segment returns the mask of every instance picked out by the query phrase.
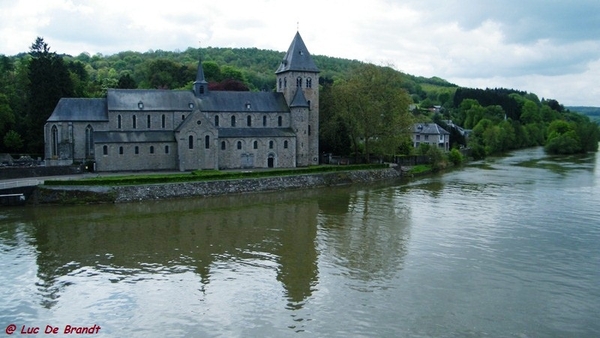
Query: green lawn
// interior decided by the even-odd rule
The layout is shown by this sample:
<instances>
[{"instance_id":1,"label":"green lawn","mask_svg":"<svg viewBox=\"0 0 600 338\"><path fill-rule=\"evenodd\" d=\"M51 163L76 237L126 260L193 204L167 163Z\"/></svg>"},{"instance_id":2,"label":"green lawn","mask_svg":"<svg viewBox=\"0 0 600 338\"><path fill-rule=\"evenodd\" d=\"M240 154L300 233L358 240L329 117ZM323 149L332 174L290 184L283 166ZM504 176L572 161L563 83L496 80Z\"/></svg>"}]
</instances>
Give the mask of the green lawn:
<instances>
[{"instance_id":1,"label":"green lawn","mask_svg":"<svg viewBox=\"0 0 600 338\"><path fill-rule=\"evenodd\" d=\"M45 185L63 186L67 185L72 186L109 186L132 185L151 184L188 182L216 180L270 177L309 174L314 174L339 171L366 170L388 168L388 164L366 164L362 165L334 166L330 165L313 166L304 168L276 169L252 171L228 171L206 170L200 170L189 173L175 174L147 174L116 176L101 176L93 178L89 178L72 180L45 180Z\"/></svg>"}]
</instances>

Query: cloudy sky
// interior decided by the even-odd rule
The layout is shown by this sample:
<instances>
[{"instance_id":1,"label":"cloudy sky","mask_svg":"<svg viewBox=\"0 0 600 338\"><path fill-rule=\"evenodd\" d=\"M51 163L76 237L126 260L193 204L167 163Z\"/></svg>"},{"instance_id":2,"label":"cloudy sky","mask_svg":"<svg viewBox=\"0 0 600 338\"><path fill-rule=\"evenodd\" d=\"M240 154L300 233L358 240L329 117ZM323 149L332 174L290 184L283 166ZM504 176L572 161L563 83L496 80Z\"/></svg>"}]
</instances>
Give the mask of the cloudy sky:
<instances>
[{"instance_id":1,"label":"cloudy sky","mask_svg":"<svg viewBox=\"0 0 600 338\"><path fill-rule=\"evenodd\" d=\"M0 54L11 55L27 51L37 36L42 36L54 52L77 55L83 52L108 55L127 50L144 52L150 50L184 50L190 47L249 47L285 51L298 28L311 54L353 59L380 64L391 64L399 70L413 75L429 77L437 76L462 86L479 88L494 87L513 88L535 93L541 98L553 98L565 105L583 105L600 106L600 0L371 0L367 1L345 0L212 0L171 0L167 1L101 0L0 0Z\"/></svg>"}]
</instances>

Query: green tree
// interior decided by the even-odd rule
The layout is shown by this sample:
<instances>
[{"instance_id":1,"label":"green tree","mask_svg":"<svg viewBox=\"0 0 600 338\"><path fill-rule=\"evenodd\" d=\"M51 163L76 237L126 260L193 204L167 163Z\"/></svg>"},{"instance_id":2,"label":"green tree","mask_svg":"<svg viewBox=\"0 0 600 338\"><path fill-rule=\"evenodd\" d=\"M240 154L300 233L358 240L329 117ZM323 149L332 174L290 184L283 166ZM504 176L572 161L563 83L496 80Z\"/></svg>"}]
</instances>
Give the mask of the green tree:
<instances>
[{"instance_id":1,"label":"green tree","mask_svg":"<svg viewBox=\"0 0 600 338\"><path fill-rule=\"evenodd\" d=\"M332 89L333 81L325 81L320 90L319 135L319 140L320 152L328 153L332 153L336 155L349 155L351 151L351 140L346 122L341 115L337 115L334 106L334 101Z\"/></svg>"},{"instance_id":2,"label":"green tree","mask_svg":"<svg viewBox=\"0 0 600 338\"><path fill-rule=\"evenodd\" d=\"M68 69L65 65L62 58L55 53L50 51L48 44L39 36L30 48L30 54L32 58L28 65L29 75L29 86L28 90L29 98L29 104L27 108L27 115L25 119L26 129L28 132L25 136L26 145L29 152L38 153L43 153L43 127L59 100L63 97L74 97L74 92L73 83Z\"/></svg>"},{"instance_id":3,"label":"green tree","mask_svg":"<svg viewBox=\"0 0 600 338\"><path fill-rule=\"evenodd\" d=\"M553 154L571 154L581 152L581 147L580 140L575 130L575 124L562 120L555 120L548 126L548 139L545 146L546 151Z\"/></svg>"},{"instance_id":4,"label":"green tree","mask_svg":"<svg viewBox=\"0 0 600 338\"><path fill-rule=\"evenodd\" d=\"M402 87L402 78L398 72L389 67L380 67L370 64L364 64L354 70L345 80L335 83L333 89L336 103L335 108L338 114L345 120L351 134L355 139L355 150L358 142L362 143L366 160L370 160L371 151L376 151L378 155L395 154L403 139L409 137L410 127L412 123L411 115L407 109L411 99L408 94Z\"/></svg>"},{"instance_id":5,"label":"green tree","mask_svg":"<svg viewBox=\"0 0 600 338\"><path fill-rule=\"evenodd\" d=\"M464 159L463 155L462 154L458 149L454 148L448 154L449 161L453 163L455 165L459 165L463 163Z\"/></svg>"},{"instance_id":6,"label":"green tree","mask_svg":"<svg viewBox=\"0 0 600 338\"><path fill-rule=\"evenodd\" d=\"M206 62L202 62L203 68L204 73L206 81L211 82L221 82L223 79L219 65L216 62L212 61L204 61Z\"/></svg>"},{"instance_id":7,"label":"green tree","mask_svg":"<svg viewBox=\"0 0 600 338\"><path fill-rule=\"evenodd\" d=\"M117 88L122 89L135 89L137 88L137 84L130 74L128 73L124 73L126 74L121 75L118 81Z\"/></svg>"},{"instance_id":8,"label":"green tree","mask_svg":"<svg viewBox=\"0 0 600 338\"><path fill-rule=\"evenodd\" d=\"M11 126L15 123L15 117L11 107L10 107L8 99L6 95L0 93L0 133L4 133L4 130Z\"/></svg>"},{"instance_id":9,"label":"green tree","mask_svg":"<svg viewBox=\"0 0 600 338\"><path fill-rule=\"evenodd\" d=\"M540 112L539 108L537 104L530 100L526 100L523 105L520 119L524 124L537 123L542 122L542 116Z\"/></svg>"},{"instance_id":10,"label":"green tree","mask_svg":"<svg viewBox=\"0 0 600 338\"><path fill-rule=\"evenodd\" d=\"M580 141L581 152L596 152L598 149L598 144L600 141L600 127L596 123L589 121L585 121L576 124L575 131Z\"/></svg>"},{"instance_id":11,"label":"green tree","mask_svg":"<svg viewBox=\"0 0 600 338\"><path fill-rule=\"evenodd\" d=\"M5 135L3 139L5 147L9 150L13 152L20 151L23 146L23 141L21 137L16 131L12 130L9 130Z\"/></svg>"},{"instance_id":12,"label":"green tree","mask_svg":"<svg viewBox=\"0 0 600 338\"><path fill-rule=\"evenodd\" d=\"M431 165L433 170L438 171L436 170L444 169L447 165L446 161L445 160L444 154L440 148L436 146L430 146L425 155L428 156Z\"/></svg>"}]
</instances>

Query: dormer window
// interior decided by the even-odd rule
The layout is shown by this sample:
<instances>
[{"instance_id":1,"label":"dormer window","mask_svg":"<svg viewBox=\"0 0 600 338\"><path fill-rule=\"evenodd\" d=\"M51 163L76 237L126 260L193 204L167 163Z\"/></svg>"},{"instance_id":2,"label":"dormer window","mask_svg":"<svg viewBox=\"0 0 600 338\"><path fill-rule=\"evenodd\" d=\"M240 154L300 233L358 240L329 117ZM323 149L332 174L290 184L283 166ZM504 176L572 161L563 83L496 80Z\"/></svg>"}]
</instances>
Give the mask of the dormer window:
<instances>
[{"instance_id":1,"label":"dormer window","mask_svg":"<svg viewBox=\"0 0 600 338\"><path fill-rule=\"evenodd\" d=\"M194 104L190 102L189 104L189 108L192 109L194 108Z\"/></svg>"},{"instance_id":2,"label":"dormer window","mask_svg":"<svg viewBox=\"0 0 600 338\"><path fill-rule=\"evenodd\" d=\"M248 110L252 109L251 108L251 106L250 102L246 102L245 104L245 108Z\"/></svg>"},{"instance_id":3,"label":"dormer window","mask_svg":"<svg viewBox=\"0 0 600 338\"><path fill-rule=\"evenodd\" d=\"M144 105L142 101L139 101L138 103L138 107L139 109L143 109L144 107Z\"/></svg>"}]
</instances>

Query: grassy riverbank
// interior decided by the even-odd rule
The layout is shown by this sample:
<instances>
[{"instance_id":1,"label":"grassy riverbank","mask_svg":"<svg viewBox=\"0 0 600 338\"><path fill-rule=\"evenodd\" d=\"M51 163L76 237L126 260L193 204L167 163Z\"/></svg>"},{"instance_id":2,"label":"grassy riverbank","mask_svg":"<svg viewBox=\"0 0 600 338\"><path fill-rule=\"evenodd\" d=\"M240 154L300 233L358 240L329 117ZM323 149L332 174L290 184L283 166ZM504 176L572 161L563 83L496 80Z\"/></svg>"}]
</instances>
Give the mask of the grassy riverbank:
<instances>
[{"instance_id":1,"label":"grassy riverbank","mask_svg":"<svg viewBox=\"0 0 600 338\"><path fill-rule=\"evenodd\" d=\"M51 186L119 186L170 183L176 183L206 181L271 177L295 175L327 173L327 172L348 171L376 169L382 169L390 167L386 164L366 164L364 165L357 165L339 166L327 165L299 168L280 169L249 171L232 171L200 170L189 173L173 174L136 174L119 176L102 176L72 180L46 180L44 184Z\"/></svg>"}]
</instances>

